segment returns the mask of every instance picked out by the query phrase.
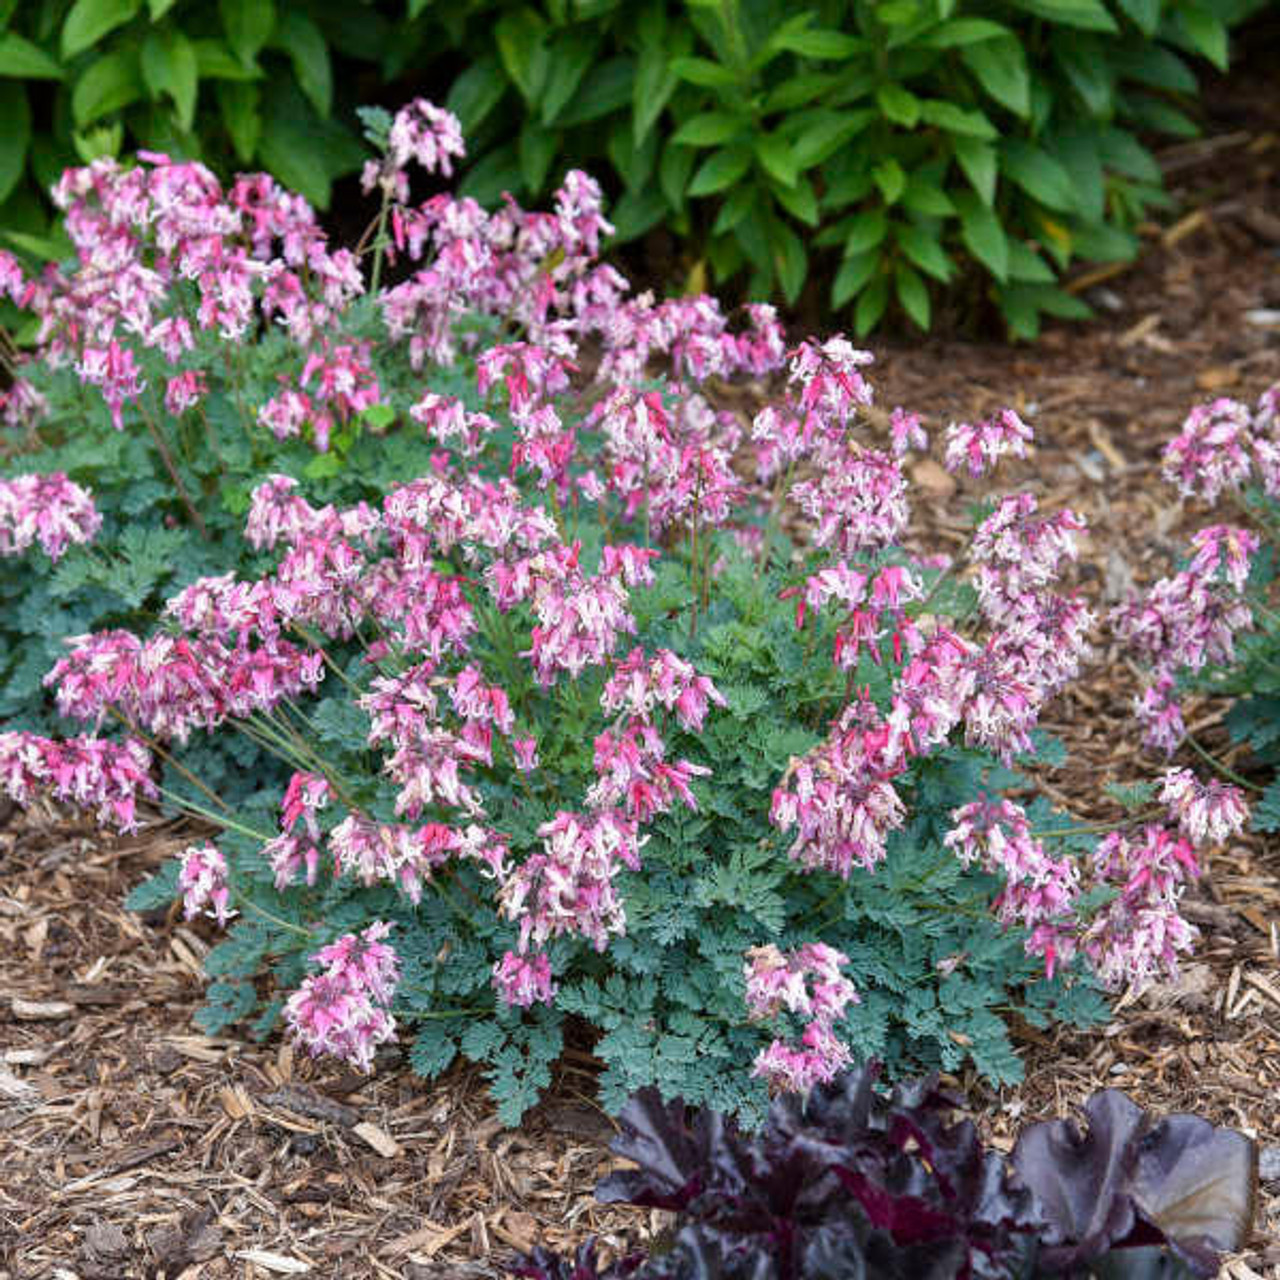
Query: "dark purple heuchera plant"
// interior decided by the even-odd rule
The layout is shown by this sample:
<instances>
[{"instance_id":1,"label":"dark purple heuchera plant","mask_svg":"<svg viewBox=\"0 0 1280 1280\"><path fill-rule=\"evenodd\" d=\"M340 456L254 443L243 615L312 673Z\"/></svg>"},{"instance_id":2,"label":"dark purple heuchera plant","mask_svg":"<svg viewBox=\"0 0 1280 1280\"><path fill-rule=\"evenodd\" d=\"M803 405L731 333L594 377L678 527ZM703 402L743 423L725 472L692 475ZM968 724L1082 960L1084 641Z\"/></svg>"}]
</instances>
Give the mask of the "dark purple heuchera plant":
<instances>
[{"instance_id":1,"label":"dark purple heuchera plant","mask_svg":"<svg viewBox=\"0 0 1280 1280\"><path fill-rule=\"evenodd\" d=\"M874 1064L817 1087L803 1103L791 1095L775 1101L763 1130L750 1137L705 1108L689 1117L681 1101L664 1103L652 1089L635 1096L621 1114L623 1128L612 1149L639 1167L609 1175L597 1188L598 1199L678 1212L683 1217L670 1250L647 1259L637 1253L602 1268L589 1241L569 1260L540 1249L514 1265L514 1274L533 1280L816 1280L861 1277L943 1280L984 1277L1215 1275L1220 1251L1240 1247L1253 1225L1257 1177L1255 1147L1246 1137L1186 1114L1156 1121L1123 1094L1108 1089L1087 1101L1088 1131L1062 1120L1032 1125L1021 1135L1010 1161L983 1146L970 1120L952 1121L960 1100L938 1087L936 1077L900 1084L888 1095L876 1091Z\"/></svg>"}]
</instances>

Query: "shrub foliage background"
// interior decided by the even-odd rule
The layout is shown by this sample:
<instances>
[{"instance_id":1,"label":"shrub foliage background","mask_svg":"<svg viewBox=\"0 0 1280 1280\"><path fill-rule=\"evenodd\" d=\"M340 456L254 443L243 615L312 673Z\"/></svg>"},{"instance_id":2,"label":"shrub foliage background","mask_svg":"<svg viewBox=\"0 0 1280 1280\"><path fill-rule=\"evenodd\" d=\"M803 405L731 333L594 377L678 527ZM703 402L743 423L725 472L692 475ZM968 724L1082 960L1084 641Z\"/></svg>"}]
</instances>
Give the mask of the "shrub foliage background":
<instances>
[{"instance_id":1,"label":"shrub foliage background","mask_svg":"<svg viewBox=\"0 0 1280 1280\"><path fill-rule=\"evenodd\" d=\"M360 165L352 109L378 85L425 82L459 114L477 159L464 188L489 204L506 189L523 198L542 197L567 163L590 165L616 197L615 222L624 241L660 225L676 234L698 273L757 297L798 298L816 261L832 281L827 301L864 334L892 307L927 329L939 289L980 279L1015 335L1034 336L1042 313L1082 316L1085 306L1055 283L1072 261L1125 259L1137 250L1132 228L1146 210L1164 203L1159 169L1142 139L1195 133L1196 63L1227 67L1229 28L1265 0L827 0L802 8L777 0L607 0L334 5L307 0L64 0L43 6L10 0L0 6L0 226L41 240L46 225L40 197L67 164L138 145L208 161L220 170L261 165L324 208L334 179Z\"/></svg>"}]
</instances>

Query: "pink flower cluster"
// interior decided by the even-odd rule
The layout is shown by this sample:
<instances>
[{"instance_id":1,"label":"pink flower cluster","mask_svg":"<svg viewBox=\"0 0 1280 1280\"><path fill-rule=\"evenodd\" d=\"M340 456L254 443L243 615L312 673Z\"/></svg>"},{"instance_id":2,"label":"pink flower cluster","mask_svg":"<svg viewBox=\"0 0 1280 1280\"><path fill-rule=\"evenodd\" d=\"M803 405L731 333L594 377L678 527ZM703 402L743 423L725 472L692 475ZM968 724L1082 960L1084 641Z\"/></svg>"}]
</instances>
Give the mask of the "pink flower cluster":
<instances>
[{"instance_id":1,"label":"pink flower cluster","mask_svg":"<svg viewBox=\"0 0 1280 1280\"><path fill-rule=\"evenodd\" d=\"M1150 665L1148 685L1135 701L1135 712L1144 729L1144 742L1171 755L1181 743L1185 729L1176 693L1176 678L1180 668L1196 672L1208 665L1230 665L1235 659L1237 635L1253 628L1253 610L1242 592L1251 557L1260 543L1249 531L1216 525L1194 535L1195 556L1187 568L1170 577L1159 579L1147 592L1112 610L1111 623L1117 636Z\"/></svg>"},{"instance_id":2,"label":"pink flower cluster","mask_svg":"<svg viewBox=\"0 0 1280 1280\"><path fill-rule=\"evenodd\" d=\"M0 557L21 554L37 541L51 560L56 562L70 544L86 544L93 541L101 525L101 518L88 491L60 472L46 475L23 475L10 479L0 479Z\"/></svg>"},{"instance_id":3,"label":"pink flower cluster","mask_svg":"<svg viewBox=\"0 0 1280 1280\"><path fill-rule=\"evenodd\" d=\"M137 797L155 797L158 793L150 776L152 755L140 741L130 738L121 743L85 735L57 741L22 731L0 731L0 790L18 805L28 806L36 795L45 794L81 809L92 810L97 821L130 832L137 829Z\"/></svg>"},{"instance_id":4,"label":"pink flower cluster","mask_svg":"<svg viewBox=\"0 0 1280 1280\"><path fill-rule=\"evenodd\" d=\"M974 425L963 423L950 425L945 432L946 441L945 464L947 470L955 472L966 466L971 476L977 477L996 464L1001 457L1011 455L1025 458L1027 449L1033 438L1033 432L1012 408L1006 408L990 419Z\"/></svg>"},{"instance_id":5,"label":"pink flower cluster","mask_svg":"<svg viewBox=\"0 0 1280 1280\"><path fill-rule=\"evenodd\" d=\"M625 908L615 882L621 868L640 871L641 827L679 801L695 811L699 806L689 784L711 770L684 760L666 761L666 746L652 719L658 709L673 711L685 729L700 730L710 704L726 705L713 683L668 649L649 657L637 648L616 665L600 696L603 709L619 718L595 739L594 759L597 781L586 793L586 813L562 811L538 829L544 847L506 875L499 892L503 915L520 921L519 956L511 953L494 972L496 989L507 1002L530 991L551 992L550 972L539 958L527 963L519 958L530 948L564 933L578 933L603 952L611 934L625 932ZM648 572L647 556L636 565L636 572Z\"/></svg>"},{"instance_id":6,"label":"pink flower cluster","mask_svg":"<svg viewBox=\"0 0 1280 1280\"><path fill-rule=\"evenodd\" d=\"M823 869L847 879L855 865L871 871L885 858L887 834L903 825L906 810L891 781L905 766L903 757L888 754L889 728L869 698L851 704L840 714L827 739L805 757L792 760L773 795L769 819L783 832L796 828L796 837L787 855L809 870Z\"/></svg>"},{"instance_id":7,"label":"pink flower cluster","mask_svg":"<svg viewBox=\"0 0 1280 1280\"><path fill-rule=\"evenodd\" d=\"M1058 964L1068 962L1077 951L1073 928L1073 909L1080 892L1078 869L1070 857L1052 859L1031 832L1023 809L1007 799L994 800L984 796L952 813L953 826L943 841L967 867L976 861L985 871L1004 876L1005 886L995 901L997 916L1006 927L1017 924L1027 931L1026 953L1044 957L1047 976L1052 977Z\"/></svg>"},{"instance_id":8,"label":"pink flower cluster","mask_svg":"<svg viewBox=\"0 0 1280 1280\"><path fill-rule=\"evenodd\" d=\"M847 1005L860 999L852 983L839 972L849 961L845 954L822 943L808 943L786 955L772 944L749 949L744 967L747 1006L752 1019L775 1019L782 1010L808 1020L798 1046L778 1037L756 1057L752 1075L767 1080L772 1092L807 1092L816 1084L829 1081L853 1059L848 1048L833 1032L833 1025L842 1018Z\"/></svg>"},{"instance_id":9,"label":"pink flower cluster","mask_svg":"<svg viewBox=\"0 0 1280 1280\"><path fill-rule=\"evenodd\" d=\"M311 957L313 962L325 966L323 973L310 975L287 1001L283 1014L294 1035L314 1056L327 1052L367 1071L371 1066L377 1046L395 1039L395 1021L389 1009L399 977L399 960L393 948L383 941L392 927L386 922L376 922L358 934L346 934Z\"/></svg>"},{"instance_id":10,"label":"pink flower cluster","mask_svg":"<svg viewBox=\"0 0 1280 1280\"><path fill-rule=\"evenodd\" d=\"M1149 682L1135 701L1135 713L1144 727L1144 743L1172 755L1186 733L1177 693L1177 675L1183 669L1194 673L1209 665L1229 665L1235 661L1235 637L1254 626L1253 610L1245 594L1252 558L1261 545L1255 533L1233 526L1218 524L1203 528L1193 536L1191 564L1175 575L1159 579L1148 591L1113 611L1111 619L1116 635L1149 665ZM1211 504L1255 478L1269 498L1280 498L1280 384L1263 393L1255 408L1224 398L1194 408L1164 452L1164 477L1177 485L1184 496L1200 498Z\"/></svg>"},{"instance_id":11,"label":"pink flower cluster","mask_svg":"<svg viewBox=\"0 0 1280 1280\"><path fill-rule=\"evenodd\" d=\"M1179 914L1178 903L1185 881L1199 877L1200 867L1190 842L1153 823L1136 839L1115 831L1100 841L1091 858L1091 867L1097 882L1116 887L1117 895L1091 922L1080 938L1080 949L1089 957L1093 970L1105 988L1116 990L1131 984L1140 989L1160 976L1177 977L1179 953L1190 951L1199 932Z\"/></svg>"},{"instance_id":12,"label":"pink flower cluster","mask_svg":"<svg viewBox=\"0 0 1280 1280\"><path fill-rule=\"evenodd\" d=\"M223 927L238 913L229 907L231 892L228 878L228 869L223 853L208 842L199 846L190 846L180 856L179 886L183 893L185 918L190 920L203 911Z\"/></svg>"}]
</instances>

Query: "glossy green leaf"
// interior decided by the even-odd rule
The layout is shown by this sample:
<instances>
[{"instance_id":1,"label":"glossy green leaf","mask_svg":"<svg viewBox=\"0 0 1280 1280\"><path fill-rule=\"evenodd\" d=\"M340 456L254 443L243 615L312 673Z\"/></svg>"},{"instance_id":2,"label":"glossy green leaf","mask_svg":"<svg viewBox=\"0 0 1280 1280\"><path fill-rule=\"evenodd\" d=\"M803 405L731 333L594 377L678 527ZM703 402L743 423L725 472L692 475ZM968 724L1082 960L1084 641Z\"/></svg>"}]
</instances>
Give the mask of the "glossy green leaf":
<instances>
[{"instance_id":1,"label":"glossy green leaf","mask_svg":"<svg viewBox=\"0 0 1280 1280\"><path fill-rule=\"evenodd\" d=\"M1159 27L1164 0L1118 0L1119 7L1138 27L1146 37L1154 35Z\"/></svg>"},{"instance_id":2,"label":"glossy green leaf","mask_svg":"<svg viewBox=\"0 0 1280 1280\"><path fill-rule=\"evenodd\" d=\"M994 39L966 46L960 52L961 57L990 97L1016 114L1024 118L1030 115L1030 77L1025 53L1021 42L1015 39Z\"/></svg>"},{"instance_id":3,"label":"glossy green leaf","mask_svg":"<svg viewBox=\"0 0 1280 1280\"><path fill-rule=\"evenodd\" d=\"M471 135L490 114L507 91L509 83L496 56L490 54L473 63L455 79L446 100L446 106L458 116L465 136Z\"/></svg>"},{"instance_id":4,"label":"glossy green leaf","mask_svg":"<svg viewBox=\"0 0 1280 1280\"><path fill-rule=\"evenodd\" d=\"M1105 180L1096 132L1087 128L1067 131L1045 140L1069 176L1075 196L1077 207L1084 218L1090 221L1099 221L1105 216Z\"/></svg>"},{"instance_id":5,"label":"glossy green leaf","mask_svg":"<svg viewBox=\"0 0 1280 1280\"><path fill-rule=\"evenodd\" d=\"M115 52L89 62L79 77L72 91L72 114L77 126L82 129L94 121L143 97L144 89L136 55L130 50Z\"/></svg>"},{"instance_id":6,"label":"glossy green leaf","mask_svg":"<svg viewBox=\"0 0 1280 1280\"><path fill-rule=\"evenodd\" d=\"M37 45L16 32L4 32L0 37L0 78L40 79L62 79L64 70L57 61Z\"/></svg>"},{"instance_id":7,"label":"glossy green leaf","mask_svg":"<svg viewBox=\"0 0 1280 1280\"><path fill-rule=\"evenodd\" d=\"M955 206L943 188L920 174L913 174L909 179L902 201L903 206L914 213L934 218L945 218L955 215Z\"/></svg>"},{"instance_id":8,"label":"glossy green leaf","mask_svg":"<svg viewBox=\"0 0 1280 1280\"><path fill-rule=\"evenodd\" d=\"M234 57L224 41L212 38L202 38L191 41L196 56L199 79L208 79L246 82L261 79L262 70L255 65L247 66Z\"/></svg>"},{"instance_id":9,"label":"glossy green leaf","mask_svg":"<svg viewBox=\"0 0 1280 1280\"><path fill-rule=\"evenodd\" d=\"M660 44L644 44L641 48L636 67L636 74L633 86L632 115L635 140L639 143L646 138L669 101L679 81L678 77L671 68L669 51Z\"/></svg>"},{"instance_id":10,"label":"glossy green leaf","mask_svg":"<svg viewBox=\"0 0 1280 1280\"><path fill-rule=\"evenodd\" d=\"M762 282L766 282L766 288L771 287L774 274L774 260L772 242L773 219L767 217L758 204L753 207L735 228L733 234L749 262L753 264Z\"/></svg>"},{"instance_id":11,"label":"glossy green leaf","mask_svg":"<svg viewBox=\"0 0 1280 1280\"><path fill-rule=\"evenodd\" d=\"M944 100L926 100L921 103L921 117L925 123L942 129L949 133L989 141L998 137L998 131L984 113L975 109L964 109Z\"/></svg>"},{"instance_id":12,"label":"glossy green leaf","mask_svg":"<svg viewBox=\"0 0 1280 1280\"><path fill-rule=\"evenodd\" d=\"M919 43L926 47L942 49L958 48L988 40L1013 36L1013 32L1005 25L981 17L965 17L944 22L919 37Z\"/></svg>"},{"instance_id":13,"label":"glossy green leaf","mask_svg":"<svg viewBox=\"0 0 1280 1280\"><path fill-rule=\"evenodd\" d=\"M173 6L177 0L148 0L148 4L149 16L152 23L158 22Z\"/></svg>"},{"instance_id":14,"label":"glossy green leaf","mask_svg":"<svg viewBox=\"0 0 1280 1280\"><path fill-rule=\"evenodd\" d=\"M688 195L693 196L704 196L723 190L739 180L749 170L752 158L752 150L745 146L740 145L720 149L703 161L688 186Z\"/></svg>"},{"instance_id":15,"label":"glossy green leaf","mask_svg":"<svg viewBox=\"0 0 1280 1280\"><path fill-rule=\"evenodd\" d=\"M1152 42L1112 51L1109 59L1118 76L1157 88L1178 93L1195 93L1197 86L1196 77L1182 57L1170 49Z\"/></svg>"},{"instance_id":16,"label":"glossy green leaf","mask_svg":"<svg viewBox=\"0 0 1280 1280\"><path fill-rule=\"evenodd\" d=\"M749 120L739 115L721 111L700 113L687 119L673 135L674 142L695 146L718 146L730 140L750 124Z\"/></svg>"},{"instance_id":17,"label":"glossy green leaf","mask_svg":"<svg viewBox=\"0 0 1280 1280\"><path fill-rule=\"evenodd\" d=\"M935 279L945 283L951 279L954 268L949 258L942 248L938 238L921 227L911 224L899 224L894 227L894 236L904 255L917 267Z\"/></svg>"},{"instance_id":18,"label":"glossy green leaf","mask_svg":"<svg viewBox=\"0 0 1280 1280\"><path fill-rule=\"evenodd\" d=\"M179 127L186 132L193 127L198 87L198 71L195 53L187 37L176 27L149 31L140 48L140 67L148 89L154 99L166 94L174 104Z\"/></svg>"},{"instance_id":19,"label":"glossy green leaf","mask_svg":"<svg viewBox=\"0 0 1280 1280\"><path fill-rule=\"evenodd\" d=\"M772 233L775 260L774 267L788 304L794 304L800 293L807 275L808 265L807 255L800 237L788 227L775 223Z\"/></svg>"},{"instance_id":20,"label":"glossy green leaf","mask_svg":"<svg viewBox=\"0 0 1280 1280\"><path fill-rule=\"evenodd\" d=\"M1008 243L1008 274L1010 280L1028 283L1053 283L1056 277L1051 266L1022 241L1013 236Z\"/></svg>"},{"instance_id":21,"label":"glossy green leaf","mask_svg":"<svg viewBox=\"0 0 1280 1280\"><path fill-rule=\"evenodd\" d=\"M876 113L868 109L852 111L832 111L817 113L808 113L802 129L792 143L792 155L798 169L802 171L823 163L869 126L876 117Z\"/></svg>"},{"instance_id":22,"label":"glossy green leaf","mask_svg":"<svg viewBox=\"0 0 1280 1280\"><path fill-rule=\"evenodd\" d=\"M855 331L860 338L871 331L883 316L889 297L889 284L887 275L879 274L871 281L860 294L855 311Z\"/></svg>"},{"instance_id":23,"label":"glossy green leaf","mask_svg":"<svg viewBox=\"0 0 1280 1280\"><path fill-rule=\"evenodd\" d=\"M571 100L596 56L600 41L598 32L585 28L559 33L548 48L549 68L541 99L541 121L544 126L552 124L566 104Z\"/></svg>"},{"instance_id":24,"label":"glossy green leaf","mask_svg":"<svg viewBox=\"0 0 1280 1280\"><path fill-rule=\"evenodd\" d=\"M841 77L827 73L808 72L796 75L771 89L763 105L764 114L794 110L829 92L840 83Z\"/></svg>"},{"instance_id":25,"label":"glossy green leaf","mask_svg":"<svg viewBox=\"0 0 1280 1280\"><path fill-rule=\"evenodd\" d=\"M635 73L635 61L629 57L616 57L594 65L588 72L575 96L558 117L557 124L566 128L600 119L622 108L629 100Z\"/></svg>"},{"instance_id":26,"label":"glossy green leaf","mask_svg":"<svg viewBox=\"0 0 1280 1280\"><path fill-rule=\"evenodd\" d=\"M612 124L607 149L610 160L628 190L638 190L647 186L655 168L659 147L659 138L652 131L638 147L634 144L631 122L620 115Z\"/></svg>"},{"instance_id":27,"label":"glossy green leaf","mask_svg":"<svg viewBox=\"0 0 1280 1280\"><path fill-rule=\"evenodd\" d=\"M288 55L299 87L321 117L328 117L332 108L333 86L329 49L323 35L312 19L298 9L290 8L281 13L270 41L271 47L279 49Z\"/></svg>"},{"instance_id":28,"label":"glossy green leaf","mask_svg":"<svg viewBox=\"0 0 1280 1280\"><path fill-rule=\"evenodd\" d=\"M786 34L770 41L770 45L816 60L844 60L867 50L871 46L866 39L832 29L811 29Z\"/></svg>"},{"instance_id":29,"label":"glossy green leaf","mask_svg":"<svg viewBox=\"0 0 1280 1280\"><path fill-rule=\"evenodd\" d=\"M494 34L500 58L508 75L526 102L532 104L542 87L547 67L547 58L544 43L546 28L543 19L528 5L506 10L496 24Z\"/></svg>"},{"instance_id":30,"label":"glossy green leaf","mask_svg":"<svg viewBox=\"0 0 1280 1280\"><path fill-rule=\"evenodd\" d=\"M994 202L997 174L997 161L995 149L988 143L968 137L953 138L953 151L957 161L974 189L985 204L990 205Z\"/></svg>"},{"instance_id":31,"label":"glossy green leaf","mask_svg":"<svg viewBox=\"0 0 1280 1280\"><path fill-rule=\"evenodd\" d=\"M736 186L722 205L712 228L713 235L721 235L732 231L762 197L762 193L753 182L745 182Z\"/></svg>"},{"instance_id":32,"label":"glossy green leaf","mask_svg":"<svg viewBox=\"0 0 1280 1280\"><path fill-rule=\"evenodd\" d=\"M501 201L504 192L515 193L522 183L517 146L513 143L492 150L468 168L459 189L459 194L472 198L484 206L494 205Z\"/></svg>"},{"instance_id":33,"label":"glossy green leaf","mask_svg":"<svg viewBox=\"0 0 1280 1280\"><path fill-rule=\"evenodd\" d=\"M772 188L772 194L777 203L793 217L808 226L817 227L820 218L818 202L812 184L801 175L792 186L776 185Z\"/></svg>"},{"instance_id":34,"label":"glossy green leaf","mask_svg":"<svg viewBox=\"0 0 1280 1280\"><path fill-rule=\"evenodd\" d=\"M550 166L559 147L559 137L555 131L544 128L531 119L527 119L522 129L519 140L519 156L521 172L528 193L536 197L543 189Z\"/></svg>"},{"instance_id":35,"label":"glossy green leaf","mask_svg":"<svg viewBox=\"0 0 1280 1280\"><path fill-rule=\"evenodd\" d=\"M872 170L873 180L879 188L886 204L893 205L902 197L906 186L906 175L896 158L891 157L874 166Z\"/></svg>"},{"instance_id":36,"label":"glossy green leaf","mask_svg":"<svg viewBox=\"0 0 1280 1280\"><path fill-rule=\"evenodd\" d=\"M706 58L695 56L687 56L674 59L670 64L672 72L681 79L701 87L716 88L736 87L739 82L738 74L729 68Z\"/></svg>"},{"instance_id":37,"label":"glossy green leaf","mask_svg":"<svg viewBox=\"0 0 1280 1280\"><path fill-rule=\"evenodd\" d=\"M1139 143L1133 135L1125 130L1111 128L1098 131L1098 147L1104 165L1141 181L1157 183L1161 180L1161 171L1158 163L1150 151Z\"/></svg>"},{"instance_id":38,"label":"glossy green leaf","mask_svg":"<svg viewBox=\"0 0 1280 1280\"><path fill-rule=\"evenodd\" d=\"M976 197L963 192L955 198L960 217L962 240L971 253L990 270L997 280L1004 282L1008 273L1008 242L1004 229L994 212Z\"/></svg>"},{"instance_id":39,"label":"glossy green leaf","mask_svg":"<svg viewBox=\"0 0 1280 1280\"><path fill-rule=\"evenodd\" d=\"M755 154L765 172L772 178L788 186L794 185L798 175L797 165L790 147L784 139L775 134L756 133L750 141Z\"/></svg>"},{"instance_id":40,"label":"glossy green leaf","mask_svg":"<svg viewBox=\"0 0 1280 1280\"><path fill-rule=\"evenodd\" d=\"M683 209L692 172L697 159L697 150L668 141L659 162L659 182L670 207L677 212Z\"/></svg>"},{"instance_id":41,"label":"glossy green leaf","mask_svg":"<svg viewBox=\"0 0 1280 1280\"><path fill-rule=\"evenodd\" d=\"M221 118L230 138L238 161L244 165L251 164L255 158L262 127L259 87L253 83L221 81L216 84L216 94Z\"/></svg>"},{"instance_id":42,"label":"glossy green leaf","mask_svg":"<svg viewBox=\"0 0 1280 1280\"><path fill-rule=\"evenodd\" d=\"M662 220L668 214L668 207L663 194L652 185L639 190L628 189L610 212L610 220L615 226L615 235L610 243L621 244L634 239L648 231Z\"/></svg>"},{"instance_id":43,"label":"glossy green leaf","mask_svg":"<svg viewBox=\"0 0 1280 1280\"><path fill-rule=\"evenodd\" d=\"M262 133L258 150L263 164L285 185L299 191L321 210L328 205L332 181L358 169L367 155L366 148L357 138L332 120L323 120L290 79L268 83L264 90Z\"/></svg>"},{"instance_id":44,"label":"glossy green leaf","mask_svg":"<svg viewBox=\"0 0 1280 1280\"><path fill-rule=\"evenodd\" d=\"M1177 20L1191 47L1208 59L1221 71L1226 71L1228 64L1228 33L1225 23L1211 10L1195 6L1187 6L1177 9Z\"/></svg>"},{"instance_id":45,"label":"glossy green leaf","mask_svg":"<svg viewBox=\"0 0 1280 1280\"><path fill-rule=\"evenodd\" d=\"M845 260L836 274L832 288L832 307L838 310L842 308L863 289L874 274L880 262L880 253L873 249Z\"/></svg>"},{"instance_id":46,"label":"glossy green leaf","mask_svg":"<svg viewBox=\"0 0 1280 1280\"><path fill-rule=\"evenodd\" d=\"M875 6L875 18L880 24L890 27L905 27L920 21L922 7L918 0L880 0Z\"/></svg>"},{"instance_id":47,"label":"glossy green leaf","mask_svg":"<svg viewBox=\"0 0 1280 1280\"><path fill-rule=\"evenodd\" d=\"M4 120L4 128L0 130L0 202L4 201L18 184L24 171L31 138L31 113L25 86L12 81L0 80L0 120Z\"/></svg>"},{"instance_id":48,"label":"glossy green leaf","mask_svg":"<svg viewBox=\"0 0 1280 1280\"><path fill-rule=\"evenodd\" d=\"M219 0L219 9L228 46L241 63L247 67L254 64L258 54L267 43L275 26L276 16L274 0Z\"/></svg>"},{"instance_id":49,"label":"glossy green leaf","mask_svg":"<svg viewBox=\"0 0 1280 1280\"><path fill-rule=\"evenodd\" d=\"M853 227L844 242L844 256L849 257L858 256L880 244L885 238L888 228L888 221L884 209L874 209L857 214Z\"/></svg>"},{"instance_id":50,"label":"glossy green leaf","mask_svg":"<svg viewBox=\"0 0 1280 1280\"><path fill-rule=\"evenodd\" d=\"M876 92L876 100L884 117L891 122L909 129L914 128L920 119L921 109L921 100L900 85L890 83L881 86Z\"/></svg>"},{"instance_id":51,"label":"glossy green leaf","mask_svg":"<svg viewBox=\"0 0 1280 1280\"><path fill-rule=\"evenodd\" d=\"M1013 0L1017 7L1057 25L1076 27L1083 30L1112 34L1118 32L1118 26L1102 0Z\"/></svg>"},{"instance_id":52,"label":"glossy green leaf","mask_svg":"<svg viewBox=\"0 0 1280 1280\"><path fill-rule=\"evenodd\" d=\"M76 0L64 19L61 31L61 54L64 59L69 59L97 44L104 36L134 18L140 6L140 0Z\"/></svg>"},{"instance_id":53,"label":"glossy green leaf","mask_svg":"<svg viewBox=\"0 0 1280 1280\"><path fill-rule=\"evenodd\" d=\"M1188 139L1200 136L1200 128L1190 117L1163 99L1152 95L1142 94L1126 95L1125 100L1127 111L1133 123L1147 131L1164 133Z\"/></svg>"},{"instance_id":54,"label":"glossy green leaf","mask_svg":"<svg viewBox=\"0 0 1280 1280\"><path fill-rule=\"evenodd\" d=\"M1004 143L1001 165L1003 171L1017 185L1034 198L1050 208L1067 212L1076 211L1077 205L1074 189L1070 177L1062 165L1041 149L1022 139L1013 138Z\"/></svg>"},{"instance_id":55,"label":"glossy green leaf","mask_svg":"<svg viewBox=\"0 0 1280 1280\"><path fill-rule=\"evenodd\" d=\"M1050 39L1053 57L1091 116L1101 119L1109 117L1113 109L1115 77L1113 66L1098 37L1071 31L1055 31Z\"/></svg>"},{"instance_id":56,"label":"glossy green leaf","mask_svg":"<svg viewBox=\"0 0 1280 1280\"><path fill-rule=\"evenodd\" d=\"M931 318L931 308L928 288L919 273L900 260L895 269L895 289L898 300L909 317L923 332L928 330Z\"/></svg>"}]
</instances>

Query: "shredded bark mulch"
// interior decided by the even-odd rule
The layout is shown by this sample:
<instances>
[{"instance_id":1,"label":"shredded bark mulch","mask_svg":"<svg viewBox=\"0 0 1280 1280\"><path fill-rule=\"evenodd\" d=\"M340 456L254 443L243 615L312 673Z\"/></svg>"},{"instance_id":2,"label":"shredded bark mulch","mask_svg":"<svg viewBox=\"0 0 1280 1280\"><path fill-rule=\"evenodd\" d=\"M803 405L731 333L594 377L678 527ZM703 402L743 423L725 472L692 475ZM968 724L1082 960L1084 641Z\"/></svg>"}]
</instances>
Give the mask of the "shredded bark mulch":
<instances>
[{"instance_id":1,"label":"shredded bark mulch","mask_svg":"<svg viewBox=\"0 0 1280 1280\"><path fill-rule=\"evenodd\" d=\"M192 839L192 829L160 821L123 840L45 812L0 812L0 1280L276 1277L497 1277L512 1254L540 1243L568 1249L592 1233L615 1250L641 1245L664 1225L661 1214L595 1204L591 1188L616 1163L607 1146L615 1127L594 1101L595 1065L586 1046L568 1051L549 1095L516 1133L500 1128L477 1069L462 1066L431 1085L416 1079L396 1052L382 1055L371 1078L294 1055L277 1034L265 1043L201 1035L191 1021L204 987L202 960L214 935L171 912L142 920L122 910L124 893ZM1187 212L1173 224L1144 228L1150 248L1138 265L1076 282L1101 315L1092 325L1052 329L1035 348L934 340L875 344L878 404L919 409L934 429L1011 404L1038 428L1036 457L1000 477L1036 490L1044 507L1071 505L1090 519L1078 582L1099 612L1165 572L1207 512L1185 507L1159 478L1159 450L1195 401L1223 394L1250 400L1280 377L1280 103L1256 81L1219 89L1209 136L1164 153L1165 169ZM1188 1110L1256 1137L1264 1155L1256 1239L1224 1268L1236 1280L1280 1274L1280 841L1250 834L1216 853L1186 907L1204 940L1178 981L1118 1002L1111 1024L1091 1035L1019 1029L1027 1079L1000 1091L961 1077L979 1125L1001 1146L1032 1120L1071 1113L1094 1089L1117 1086L1154 1111ZM1068 743L1069 763L1038 778L1051 796L1086 821L1120 817L1102 784L1155 777L1164 763L1142 752L1129 709L1139 682L1102 636L1100 661L1051 711L1047 726ZM970 489L929 460L914 464L917 545L951 551L968 539ZM1192 708L1191 729L1207 749L1251 779L1248 753L1231 748L1221 724L1226 707L1206 699Z\"/></svg>"}]
</instances>

